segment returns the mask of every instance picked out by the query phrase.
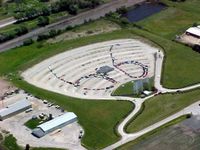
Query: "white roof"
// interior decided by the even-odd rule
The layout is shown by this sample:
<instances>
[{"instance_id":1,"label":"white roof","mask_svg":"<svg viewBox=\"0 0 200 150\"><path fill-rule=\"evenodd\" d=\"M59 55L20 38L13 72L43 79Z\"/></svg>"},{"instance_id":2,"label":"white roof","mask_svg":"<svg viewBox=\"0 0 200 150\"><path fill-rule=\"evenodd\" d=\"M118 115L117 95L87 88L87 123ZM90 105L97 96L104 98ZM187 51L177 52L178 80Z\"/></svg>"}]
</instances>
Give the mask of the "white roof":
<instances>
[{"instance_id":1,"label":"white roof","mask_svg":"<svg viewBox=\"0 0 200 150\"><path fill-rule=\"evenodd\" d=\"M200 36L200 28L198 27L192 27L187 30L185 31L192 34L193 34L197 36Z\"/></svg>"},{"instance_id":2,"label":"white roof","mask_svg":"<svg viewBox=\"0 0 200 150\"><path fill-rule=\"evenodd\" d=\"M152 93L151 91L146 91L146 90L142 92L147 95L148 95Z\"/></svg>"},{"instance_id":3,"label":"white roof","mask_svg":"<svg viewBox=\"0 0 200 150\"><path fill-rule=\"evenodd\" d=\"M36 127L42 128L41 129L45 132L52 129L53 128L65 123L78 117L72 112L67 112L69 113L66 113L49 121L42 124Z\"/></svg>"},{"instance_id":4,"label":"white roof","mask_svg":"<svg viewBox=\"0 0 200 150\"><path fill-rule=\"evenodd\" d=\"M23 99L25 100L21 100L15 103L10 105L7 107L0 110L0 116L3 117L15 112L20 110L26 107L31 106L31 103L27 100Z\"/></svg>"}]
</instances>

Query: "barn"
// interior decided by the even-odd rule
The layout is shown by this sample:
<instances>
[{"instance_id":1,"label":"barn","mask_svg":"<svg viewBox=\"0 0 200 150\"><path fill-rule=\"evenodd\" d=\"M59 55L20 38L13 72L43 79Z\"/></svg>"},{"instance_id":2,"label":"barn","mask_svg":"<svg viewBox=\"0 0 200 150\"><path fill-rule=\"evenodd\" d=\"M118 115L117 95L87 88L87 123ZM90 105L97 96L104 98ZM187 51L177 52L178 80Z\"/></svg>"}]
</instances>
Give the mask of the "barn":
<instances>
[{"instance_id":1,"label":"barn","mask_svg":"<svg viewBox=\"0 0 200 150\"><path fill-rule=\"evenodd\" d=\"M22 112L26 110L27 109L28 109L32 107L30 102L28 100L24 99L22 100L21 100L15 103L8 106L7 107L0 110L0 119L1 121L12 116Z\"/></svg>"},{"instance_id":2,"label":"barn","mask_svg":"<svg viewBox=\"0 0 200 150\"><path fill-rule=\"evenodd\" d=\"M42 137L47 134L57 129L61 128L74 122L77 121L77 117L73 112L69 112L67 113L66 113L49 121L42 124L38 126L36 127L38 128L33 129L32 134L37 137L39 138Z\"/></svg>"}]
</instances>

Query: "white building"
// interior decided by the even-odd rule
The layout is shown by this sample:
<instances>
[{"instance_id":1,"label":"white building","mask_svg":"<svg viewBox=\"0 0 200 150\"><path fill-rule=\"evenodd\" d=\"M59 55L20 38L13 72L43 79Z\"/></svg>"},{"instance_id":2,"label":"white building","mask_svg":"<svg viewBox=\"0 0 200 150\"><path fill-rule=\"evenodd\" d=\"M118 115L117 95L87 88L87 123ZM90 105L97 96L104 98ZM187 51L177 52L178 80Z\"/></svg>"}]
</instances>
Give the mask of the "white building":
<instances>
[{"instance_id":1,"label":"white building","mask_svg":"<svg viewBox=\"0 0 200 150\"><path fill-rule=\"evenodd\" d=\"M188 34L198 38L200 38L200 28L198 27L190 27L190 28L186 30L186 34Z\"/></svg>"},{"instance_id":2,"label":"white building","mask_svg":"<svg viewBox=\"0 0 200 150\"><path fill-rule=\"evenodd\" d=\"M26 110L27 109L31 108L32 106L30 102L28 100L24 99L25 100L21 100L15 103L8 106L7 107L0 110L0 120L3 120L17 114Z\"/></svg>"},{"instance_id":3,"label":"white building","mask_svg":"<svg viewBox=\"0 0 200 150\"><path fill-rule=\"evenodd\" d=\"M66 113L49 121L44 123L36 127L32 132L33 135L39 138L55 130L65 126L74 122L77 121L77 117L73 112L70 112Z\"/></svg>"}]
</instances>

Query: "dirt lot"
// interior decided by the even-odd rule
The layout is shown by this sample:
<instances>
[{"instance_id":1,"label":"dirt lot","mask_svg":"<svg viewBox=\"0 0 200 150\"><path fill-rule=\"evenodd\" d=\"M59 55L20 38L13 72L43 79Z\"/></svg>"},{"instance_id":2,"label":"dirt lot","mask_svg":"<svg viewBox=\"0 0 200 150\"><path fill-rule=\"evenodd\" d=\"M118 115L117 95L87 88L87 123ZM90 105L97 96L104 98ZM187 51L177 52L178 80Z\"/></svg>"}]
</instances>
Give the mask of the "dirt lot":
<instances>
[{"instance_id":1,"label":"dirt lot","mask_svg":"<svg viewBox=\"0 0 200 150\"><path fill-rule=\"evenodd\" d=\"M83 37L95 35L102 33L105 33L114 31L120 29L120 26L109 21L104 20L100 20L95 22L87 24L77 29L75 29L71 31L66 32L52 39L50 39L46 42L53 43L54 43L67 40Z\"/></svg>"},{"instance_id":2,"label":"dirt lot","mask_svg":"<svg viewBox=\"0 0 200 150\"><path fill-rule=\"evenodd\" d=\"M0 78L0 99L7 91L8 93L16 89L16 87L15 87L7 81L2 78Z\"/></svg>"},{"instance_id":3,"label":"dirt lot","mask_svg":"<svg viewBox=\"0 0 200 150\"><path fill-rule=\"evenodd\" d=\"M200 148L200 142L199 144L200 138L200 132L197 131L199 130L193 130L195 129L191 127L197 124L198 124L200 128L200 120L195 120L197 119L191 120L187 119L189 120L183 121L183 122L173 126L167 128L158 133L156 133L152 135L145 140L135 145L131 146L128 147L127 150L199 150Z\"/></svg>"}]
</instances>

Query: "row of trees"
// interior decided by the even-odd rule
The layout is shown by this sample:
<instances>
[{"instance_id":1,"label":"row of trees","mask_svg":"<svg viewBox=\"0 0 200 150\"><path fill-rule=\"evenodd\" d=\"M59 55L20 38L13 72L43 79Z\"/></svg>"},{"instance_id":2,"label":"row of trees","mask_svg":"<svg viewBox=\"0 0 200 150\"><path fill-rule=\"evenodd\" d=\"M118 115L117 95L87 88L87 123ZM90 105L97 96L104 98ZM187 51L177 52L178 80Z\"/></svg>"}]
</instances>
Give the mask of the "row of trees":
<instances>
[{"instance_id":1,"label":"row of trees","mask_svg":"<svg viewBox=\"0 0 200 150\"><path fill-rule=\"evenodd\" d=\"M18 36L20 36L27 33L28 31L27 27L23 26L21 26L15 29L14 30L14 31L7 33L1 33L0 36L0 43L2 43L9 40L14 38Z\"/></svg>"},{"instance_id":2,"label":"row of trees","mask_svg":"<svg viewBox=\"0 0 200 150\"><path fill-rule=\"evenodd\" d=\"M24 34L28 33L28 28L24 25L22 25L16 28L16 29L9 31L11 32L4 33L0 33L0 43L2 43L12 39L18 36L20 36ZM37 25L40 26L44 26L48 24L49 24L49 18L46 16L42 16L38 17L37 21Z\"/></svg>"},{"instance_id":3,"label":"row of trees","mask_svg":"<svg viewBox=\"0 0 200 150\"><path fill-rule=\"evenodd\" d=\"M50 6L42 6L42 7L37 9L32 7L27 9L24 9L24 7L20 7L20 3L17 12L14 16L17 20L21 21L33 19L37 17L42 15L43 16L47 16L53 13L57 13L62 11L66 11L70 14L75 15L78 13L79 9L94 8L102 3L102 0L61 0L50 4ZM23 3L22 4L23 6Z\"/></svg>"}]
</instances>

